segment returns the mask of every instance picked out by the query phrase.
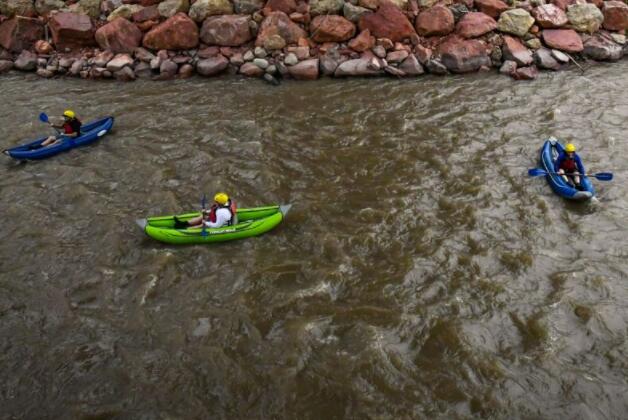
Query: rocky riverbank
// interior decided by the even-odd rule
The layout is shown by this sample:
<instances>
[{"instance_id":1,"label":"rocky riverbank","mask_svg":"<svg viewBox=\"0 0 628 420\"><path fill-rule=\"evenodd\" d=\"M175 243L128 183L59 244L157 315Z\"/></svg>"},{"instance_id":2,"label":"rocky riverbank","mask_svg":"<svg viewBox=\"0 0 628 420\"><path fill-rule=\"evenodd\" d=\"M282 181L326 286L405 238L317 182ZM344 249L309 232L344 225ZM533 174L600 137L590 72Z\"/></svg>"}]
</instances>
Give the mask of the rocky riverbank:
<instances>
[{"instance_id":1,"label":"rocky riverbank","mask_svg":"<svg viewBox=\"0 0 628 420\"><path fill-rule=\"evenodd\" d=\"M112 78L128 81L140 78L163 80L189 77L195 74L210 76L227 73L258 77L274 82L280 77L311 81L322 76L372 76L388 74L397 77L484 71L494 68L516 79L534 79L539 69L558 70L572 61L586 59L613 61L627 55L628 5L622 1L585 0L511 0L509 4L498 0L267 0L1 0L0 5L0 73L11 70L34 71L43 78L64 75L91 79Z\"/></svg>"}]
</instances>

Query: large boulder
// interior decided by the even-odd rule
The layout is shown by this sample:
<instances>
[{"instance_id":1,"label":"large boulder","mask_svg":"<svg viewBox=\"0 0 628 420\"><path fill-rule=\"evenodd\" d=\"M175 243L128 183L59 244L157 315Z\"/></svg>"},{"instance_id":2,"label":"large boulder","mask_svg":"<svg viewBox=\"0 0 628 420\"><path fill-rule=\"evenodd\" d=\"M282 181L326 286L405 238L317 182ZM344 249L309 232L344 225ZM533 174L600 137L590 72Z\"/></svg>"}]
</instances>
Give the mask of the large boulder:
<instances>
[{"instance_id":1,"label":"large boulder","mask_svg":"<svg viewBox=\"0 0 628 420\"><path fill-rule=\"evenodd\" d=\"M287 44L296 44L300 38L307 38L307 32L294 22L283 12L271 12L261 23L255 45L259 46L263 46L266 40L271 37L277 35L281 37Z\"/></svg>"},{"instance_id":2,"label":"large boulder","mask_svg":"<svg viewBox=\"0 0 628 420\"><path fill-rule=\"evenodd\" d=\"M198 28L195 22L183 13L179 13L156 26L152 29L144 36L143 45L147 48L155 50L182 50L195 48L198 44L199 40L199 33Z\"/></svg>"},{"instance_id":3,"label":"large boulder","mask_svg":"<svg viewBox=\"0 0 628 420\"><path fill-rule=\"evenodd\" d=\"M339 14L343 8L344 4L344 0L309 0L310 13L312 16L321 15L328 15Z\"/></svg>"},{"instance_id":4,"label":"large boulder","mask_svg":"<svg viewBox=\"0 0 628 420\"><path fill-rule=\"evenodd\" d=\"M343 62L338 65L334 73L334 77L357 76L373 76L383 74L379 66L373 66L373 60L363 57L358 59L351 59Z\"/></svg>"},{"instance_id":5,"label":"large boulder","mask_svg":"<svg viewBox=\"0 0 628 420\"><path fill-rule=\"evenodd\" d=\"M208 16L223 15L228 15L233 13L233 5L227 0L197 0L192 6L189 11L189 15L195 22L203 22Z\"/></svg>"},{"instance_id":6,"label":"large boulder","mask_svg":"<svg viewBox=\"0 0 628 420\"><path fill-rule=\"evenodd\" d=\"M240 14L246 14L250 15L257 11L261 10L264 6L265 0L233 0L233 6L235 13Z\"/></svg>"},{"instance_id":7,"label":"large boulder","mask_svg":"<svg viewBox=\"0 0 628 420\"><path fill-rule=\"evenodd\" d=\"M580 32L586 32L591 34L599 29L604 19L602 12L593 4L589 3L583 4L574 4L567 7L567 17L573 29Z\"/></svg>"},{"instance_id":8,"label":"large boulder","mask_svg":"<svg viewBox=\"0 0 628 420\"><path fill-rule=\"evenodd\" d=\"M178 13L187 13L190 8L189 0L166 0L159 3L158 8L160 15L166 18L170 18Z\"/></svg>"},{"instance_id":9,"label":"large boulder","mask_svg":"<svg viewBox=\"0 0 628 420\"><path fill-rule=\"evenodd\" d=\"M376 13L369 14L362 16L359 22L359 30L369 29L372 35L378 38L387 38L395 42L402 41L415 35L416 37L416 31L406 16L398 7L386 0L382 0L379 8Z\"/></svg>"},{"instance_id":10,"label":"large boulder","mask_svg":"<svg viewBox=\"0 0 628 420\"><path fill-rule=\"evenodd\" d=\"M508 10L502 13L498 21L497 29L502 32L513 34L522 37L527 33L534 23L534 19L526 10L519 8Z\"/></svg>"},{"instance_id":11,"label":"large boulder","mask_svg":"<svg viewBox=\"0 0 628 420\"><path fill-rule=\"evenodd\" d=\"M142 32L138 29L136 25L123 18L118 18L113 21L103 26L96 31L95 36L96 41L101 49L111 51L114 53L132 53L134 49L140 46L142 39Z\"/></svg>"},{"instance_id":12,"label":"large boulder","mask_svg":"<svg viewBox=\"0 0 628 420\"><path fill-rule=\"evenodd\" d=\"M543 28L559 28L567 24L568 20L567 16L563 10L553 4L544 4L533 9L532 13L538 25Z\"/></svg>"},{"instance_id":13,"label":"large boulder","mask_svg":"<svg viewBox=\"0 0 628 420\"><path fill-rule=\"evenodd\" d=\"M456 73L464 73L478 71L482 66L490 67L491 63L486 44L478 40L466 40L460 37L452 36L445 42L438 46L437 51L441 57L440 61L445 65L449 71Z\"/></svg>"},{"instance_id":14,"label":"large boulder","mask_svg":"<svg viewBox=\"0 0 628 420\"><path fill-rule=\"evenodd\" d=\"M292 66L289 66L288 69L289 74L294 78L298 80L316 80L319 76L319 59L309 59L300 62Z\"/></svg>"},{"instance_id":15,"label":"large boulder","mask_svg":"<svg viewBox=\"0 0 628 420\"><path fill-rule=\"evenodd\" d=\"M60 0L36 0L34 4L36 12L40 15L44 16L48 14L53 11L59 10L65 7L64 1Z\"/></svg>"},{"instance_id":16,"label":"large boulder","mask_svg":"<svg viewBox=\"0 0 628 420\"><path fill-rule=\"evenodd\" d=\"M497 27L497 23L493 18L482 12L470 12L465 14L458 22L456 26L456 32L461 36L465 38L473 38L481 36L496 29Z\"/></svg>"},{"instance_id":17,"label":"large boulder","mask_svg":"<svg viewBox=\"0 0 628 420\"><path fill-rule=\"evenodd\" d=\"M621 45L619 45L603 36L599 34L596 34L585 41L584 46L583 54L587 57L597 61L618 61L623 55L623 50Z\"/></svg>"},{"instance_id":18,"label":"large boulder","mask_svg":"<svg viewBox=\"0 0 628 420\"><path fill-rule=\"evenodd\" d=\"M581 52L584 48L581 38L573 29L549 29L542 32L542 38L546 45L552 48L570 53L576 53Z\"/></svg>"},{"instance_id":19,"label":"large boulder","mask_svg":"<svg viewBox=\"0 0 628 420\"><path fill-rule=\"evenodd\" d=\"M43 38L44 32L43 24L40 20L26 17L16 16L5 21L0 24L0 45L10 51L19 52L25 49L30 49L38 39Z\"/></svg>"},{"instance_id":20,"label":"large boulder","mask_svg":"<svg viewBox=\"0 0 628 420\"><path fill-rule=\"evenodd\" d=\"M431 36L446 35L450 33L454 30L455 21L453 13L449 8L442 6L435 6L422 12L417 16L415 24L416 32L422 36Z\"/></svg>"},{"instance_id":21,"label":"large boulder","mask_svg":"<svg viewBox=\"0 0 628 420\"><path fill-rule=\"evenodd\" d=\"M10 17L16 15L28 17L32 17L36 16L36 11L32 0L0 0L0 15L4 15Z\"/></svg>"},{"instance_id":22,"label":"large boulder","mask_svg":"<svg viewBox=\"0 0 628 420\"><path fill-rule=\"evenodd\" d=\"M490 16L495 19L499 19L500 14L509 9L508 5L500 0L475 0L475 5L478 10Z\"/></svg>"},{"instance_id":23,"label":"large boulder","mask_svg":"<svg viewBox=\"0 0 628 420\"><path fill-rule=\"evenodd\" d=\"M249 41L253 38L249 24L251 20L248 15L224 15L222 16L213 16L206 19L201 27L200 37L203 42L209 45L226 46L237 47Z\"/></svg>"},{"instance_id":24,"label":"large boulder","mask_svg":"<svg viewBox=\"0 0 628 420\"><path fill-rule=\"evenodd\" d=\"M112 21L120 17L127 19L131 19L133 15L137 13L143 9L143 6L135 4L125 4L120 6L108 15L107 21Z\"/></svg>"},{"instance_id":25,"label":"large boulder","mask_svg":"<svg viewBox=\"0 0 628 420\"><path fill-rule=\"evenodd\" d=\"M49 27L51 31L53 40L57 50L68 49L79 49L96 45L94 35L96 31L91 19L87 15L63 12L52 15L49 21Z\"/></svg>"},{"instance_id":26,"label":"large boulder","mask_svg":"<svg viewBox=\"0 0 628 420\"><path fill-rule=\"evenodd\" d=\"M311 39L318 43L331 42L343 42L352 39L357 29L353 23L341 16L335 15L329 15L327 16L316 16L310 24Z\"/></svg>"},{"instance_id":27,"label":"large boulder","mask_svg":"<svg viewBox=\"0 0 628 420\"><path fill-rule=\"evenodd\" d=\"M613 31L620 31L628 29L628 5L620 1L611 0L604 2L603 11L604 20L603 23L604 28Z\"/></svg>"},{"instance_id":28,"label":"large boulder","mask_svg":"<svg viewBox=\"0 0 628 420\"><path fill-rule=\"evenodd\" d=\"M514 61L519 66L527 66L533 63L533 55L527 47L523 45L521 41L517 38L509 36L504 36L504 42L502 48L503 53L503 57L507 60Z\"/></svg>"},{"instance_id":29,"label":"large boulder","mask_svg":"<svg viewBox=\"0 0 628 420\"><path fill-rule=\"evenodd\" d=\"M213 76L218 74L225 70L229 64L229 60L219 53L217 56L206 59L200 60L197 64L197 71L199 75L206 76Z\"/></svg>"}]
</instances>

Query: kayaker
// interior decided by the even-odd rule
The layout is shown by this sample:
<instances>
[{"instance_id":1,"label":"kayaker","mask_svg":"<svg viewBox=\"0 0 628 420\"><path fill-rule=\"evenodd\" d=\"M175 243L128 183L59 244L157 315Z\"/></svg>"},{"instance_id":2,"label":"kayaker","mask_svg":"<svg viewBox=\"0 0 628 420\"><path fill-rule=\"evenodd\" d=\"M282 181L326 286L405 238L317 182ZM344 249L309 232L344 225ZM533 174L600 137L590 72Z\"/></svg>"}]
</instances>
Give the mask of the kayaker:
<instances>
[{"instance_id":1,"label":"kayaker","mask_svg":"<svg viewBox=\"0 0 628 420\"><path fill-rule=\"evenodd\" d=\"M201 227L204 225L209 228L218 228L235 224L236 217L236 203L225 193L221 192L214 195L214 203L209 210L203 210L202 215L187 221L181 221L175 215L175 229L184 229L190 227Z\"/></svg>"},{"instance_id":2,"label":"kayaker","mask_svg":"<svg viewBox=\"0 0 628 420\"><path fill-rule=\"evenodd\" d=\"M64 120L63 124L56 125L51 122L48 123L55 128L59 128L63 129L64 133L56 136L51 136L49 137L41 143L41 147L44 147L55 144L60 141L62 137L77 137L80 135L80 131L82 123L80 121L76 116L75 112L69 109L64 111L63 116Z\"/></svg>"},{"instance_id":3,"label":"kayaker","mask_svg":"<svg viewBox=\"0 0 628 420\"><path fill-rule=\"evenodd\" d=\"M563 152L560 153L554 164L554 171L561 175L566 183L573 183L576 189L583 190L583 186L581 184L581 175L585 175L585 169L580 158L577 154L575 145L569 142L565 147Z\"/></svg>"}]
</instances>

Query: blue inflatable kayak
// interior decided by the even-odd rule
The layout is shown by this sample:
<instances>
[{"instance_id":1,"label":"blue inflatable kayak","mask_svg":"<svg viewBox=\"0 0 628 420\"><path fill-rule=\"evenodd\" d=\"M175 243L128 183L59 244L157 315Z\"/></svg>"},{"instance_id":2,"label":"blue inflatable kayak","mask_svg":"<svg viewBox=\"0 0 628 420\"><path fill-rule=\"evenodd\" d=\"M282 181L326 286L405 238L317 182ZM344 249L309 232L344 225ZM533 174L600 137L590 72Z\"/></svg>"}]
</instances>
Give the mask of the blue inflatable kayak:
<instances>
[{"instance_id":1,"label":"blue inflatable kayak","mask_svg":"<svg viewBox=\"0 0 628 420\"><path fill-rule=\"evenodd\" d=\"M570 184L565 182L561 175L554 174L554 163L560 153L565 148L556 139L546 140L541 150L541 154L540 158L543 169L547 172L546 179L556 194L565 198L578 201L590 200L595 194L594 188L589 178L585 176L581 178L582 191L575 188Z\"/></svg>"},{"instance_id":2,"label":"blue inflatable kayak","mask_svg":"<svg viewBox=\"0 0 628 420\"><path fill-rule=\"evenodd\" d=\"M47 136L23 145L8 149L2 152L15 159L22 160L30 160L43 159L71 149L93 143L102 137L110 131L114 122L114 117L107 117L102 119L85 124L81 128L81 135L75 138L64 137L59 143L44 147L40 146L43 141L46 140Z\"/></svg>"}]
</instances>

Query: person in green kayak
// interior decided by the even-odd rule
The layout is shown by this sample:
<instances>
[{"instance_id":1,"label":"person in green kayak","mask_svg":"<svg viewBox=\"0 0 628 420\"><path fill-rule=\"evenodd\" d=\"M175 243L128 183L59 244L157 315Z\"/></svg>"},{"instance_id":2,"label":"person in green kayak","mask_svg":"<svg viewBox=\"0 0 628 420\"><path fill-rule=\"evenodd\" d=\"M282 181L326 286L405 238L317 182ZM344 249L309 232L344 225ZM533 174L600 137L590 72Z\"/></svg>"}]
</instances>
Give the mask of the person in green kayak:
<instances>
[{"instance_id":1,"label":"person in green kayak","mask_svg":"<svg viewBox=\"0 0 628 420\"><path fill-rule=\"evenodd\" d=\"M561 175L564 180L567 184L573 183L576 189L583 190L584 188L581 184L581 176L585 174L585 169L580 158L576 153L576 148L574 144L568 143L565 147L563 152L560 153L554 164L554 171Z\"/></svg>"},{"instance_id":2,"label":"person in green kayak","mask_svg":"<svg viewBox=\"0 0 628 420\"><path fill-rule=\"evenodd\" d=\"M214 203L209 210L203 210L201 215L188 221L181 221L176 216L174 217L175 225L175 229L183 229L191 227L195 227L195 228L204 226L210 228L217 228L236 224L236 204L226 193L220 192L214 196Z\"/></svg>"},{"instance_id":3,"label":"person in green kayak","mask_svg":"<svg viewBox=\"0 0 628 420\"><path fill-rule=\"evenodd\" d=\"M58 143L62 137L79 137L82 123L80 121L76 116L75 112L69 109L64 111L63 115L64 121L62 124L56 125L51 122L48 123L53 127L63 129L63 133L56 136L51 136L49 137L41 143L41 147L44 147Z\"/></svg>"}]
</instances>

